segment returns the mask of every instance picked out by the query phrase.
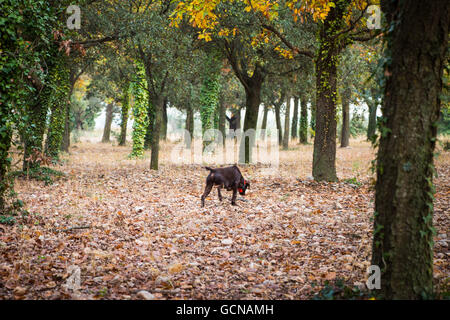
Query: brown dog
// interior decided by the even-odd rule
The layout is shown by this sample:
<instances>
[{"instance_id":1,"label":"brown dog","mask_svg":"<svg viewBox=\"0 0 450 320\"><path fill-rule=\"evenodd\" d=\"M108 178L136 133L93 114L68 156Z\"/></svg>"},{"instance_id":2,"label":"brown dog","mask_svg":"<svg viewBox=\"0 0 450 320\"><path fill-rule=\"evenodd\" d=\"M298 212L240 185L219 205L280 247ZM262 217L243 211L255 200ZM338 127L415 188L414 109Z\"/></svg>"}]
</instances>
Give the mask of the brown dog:
<instances>
[{"instance_id":1,"label":"brown dog","mask_svg":"<svg viewBox=\"0 0 450 320\"><path fill-rule=\"evenodd\" d=\"M232 201L232 205L236 205L236 198L238 190L241 195L245 195L246 189L250 187L250 183L244 179L238 167L235 164L234 166L222 168L218 168L214 169L209 167L205 167L205 169L210 170L210 174L208 176L206 180L206 186L203 194L201 198L202 203L202 207L204 207L205 198L208 196L211 191L213 186L218 186L218 196L220 201L222 201L221 189L222 187L229 191L233 191Z\"/></svg>"}]
</instances>

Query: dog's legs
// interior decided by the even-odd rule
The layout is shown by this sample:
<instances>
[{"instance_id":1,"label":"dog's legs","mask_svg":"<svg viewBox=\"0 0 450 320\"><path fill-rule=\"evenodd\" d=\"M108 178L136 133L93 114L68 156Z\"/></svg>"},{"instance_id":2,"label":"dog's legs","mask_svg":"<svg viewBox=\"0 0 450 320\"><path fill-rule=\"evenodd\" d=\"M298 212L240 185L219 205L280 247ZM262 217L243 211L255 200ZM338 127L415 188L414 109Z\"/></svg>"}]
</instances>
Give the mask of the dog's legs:
<instances>
[{"instance_id":1,"label":"dog's legs","mask_svg":"<svg viewBox=\"0 0 450 320\"><path fill-rule=\"evenodd\" d=\"M221 191L221 187L219 186L217 190L218 190L218 196L220 201L222 201L223 197L222 199Z\"/></svg>"},{"instance_id":2,"label":"dog's legs","mask_svg":"<svg viewBox=\"0 0 450 320\"><path fill-rule=\"evenodd\" d=\"M213 185L214 184L207 184L205 188L204 192L201 198L202 203L202 207L204 207L205 198L208 196L212 189Z\"/></svg>"},{"instance_id":3,"label":"dog's legs","mask_svg":"<svg viewBox=\"0 0 450 320\"><path fill-rule=\"evenodd\" d=\"M233 189L232 201L232 205L236 205L237 189L235 186Z\"/></svg>"}]
</instances>

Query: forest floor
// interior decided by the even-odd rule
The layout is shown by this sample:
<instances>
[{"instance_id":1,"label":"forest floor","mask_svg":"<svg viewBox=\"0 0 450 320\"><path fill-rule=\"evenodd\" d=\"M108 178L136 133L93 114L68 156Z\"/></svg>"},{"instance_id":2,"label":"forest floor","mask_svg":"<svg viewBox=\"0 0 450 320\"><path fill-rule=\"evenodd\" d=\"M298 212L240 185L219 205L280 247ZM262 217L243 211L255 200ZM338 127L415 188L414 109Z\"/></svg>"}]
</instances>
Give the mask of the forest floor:
<instances>
[{"instance_id":1,"label":"forest floor","mask_svg":"<svg viewBox=\"0 0 450 320\"><path fill-rule=\"evenodd\" d=\"M351 147L337 150L338 183L317 183L311 180L312 145L301 146L292 141L290 150L280 152L280 170L269 175L262 165L240 166L243 176L251 182L251 188L245 197L238 196L237 206L230 205L231 192L222 192L224 199L219 203L215 189L207 199L205 208L201 208L200 199L208 172L199 165L174 165L168 160L172 143L163 143L159 172L149 170L149 152L140 160L129 160L130 146L122 147L85 140L71 147L70 155L64 155L62 164L53 168L67 174L48 187L41 181L17 179L15 189L30 214L13 225L0 225L0 299L138 299L140 290L146 290L156 299L309 299L323 287L326 281L341 279L348 285L362 286L367 278L366 269L370 265L373 207L372 174L370 168L375 153L368 142L352 139ZM447 290L450 272L450 216L450 152L442 152L436 161L437 169L434 224L436 231L434 257L434 277L437 290ZM78 288L76 270L80 271Z\"/></svg>"}]
</instances>

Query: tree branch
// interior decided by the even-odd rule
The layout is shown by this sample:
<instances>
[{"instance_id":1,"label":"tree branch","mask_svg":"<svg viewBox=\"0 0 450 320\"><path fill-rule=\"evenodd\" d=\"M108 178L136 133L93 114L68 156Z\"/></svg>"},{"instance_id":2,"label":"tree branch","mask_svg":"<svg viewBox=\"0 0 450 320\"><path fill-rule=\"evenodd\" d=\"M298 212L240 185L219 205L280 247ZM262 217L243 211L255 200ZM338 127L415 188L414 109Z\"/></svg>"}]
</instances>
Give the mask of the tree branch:
<instances>
[{"instance_id":1,"label":"tree branch","mask_svg":"<svg viewBox=\"0 0 450 320\"><path fill-rule=\"evenodd\" d=\"M71 46L80 45L87 46L87 47L103 43L108 42L114 41L119 39L119 36L108 36L103 38L97 39L90 39L82 41L75 41L70 43Z\"/></svg>"},{"instance_id":2,"label":"tree branch","mask_svg":"<svg viewBox=\"0 0 450 320\"><path fill-rule=\"evenodd\" d=\"M287 47L296 53L300 55L303 55L312 58L314 58L314 53L308 50L301 50L293 45L277 30L273 27L264 23L263 22L262 27L270 31L276 35Z\"/></svg>"}]
</instances>

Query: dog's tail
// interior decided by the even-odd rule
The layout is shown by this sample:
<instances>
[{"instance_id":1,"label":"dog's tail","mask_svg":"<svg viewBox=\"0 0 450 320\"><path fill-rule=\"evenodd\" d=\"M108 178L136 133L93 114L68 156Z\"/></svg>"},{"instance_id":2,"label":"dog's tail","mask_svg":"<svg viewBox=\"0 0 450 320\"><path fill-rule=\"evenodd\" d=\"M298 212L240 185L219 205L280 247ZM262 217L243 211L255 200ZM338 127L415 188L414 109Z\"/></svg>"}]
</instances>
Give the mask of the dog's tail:
<instances>
[{"instance_id":1,"label":"dog's tail","mask_svg":"<svg viewBox=\"0 0 450 320\"><path fill-rule=\"evenodd\" d=\"M216 171L215 170L215 169L205 166L204 168L212 172Z\"/></svg>"}]
</instances>

